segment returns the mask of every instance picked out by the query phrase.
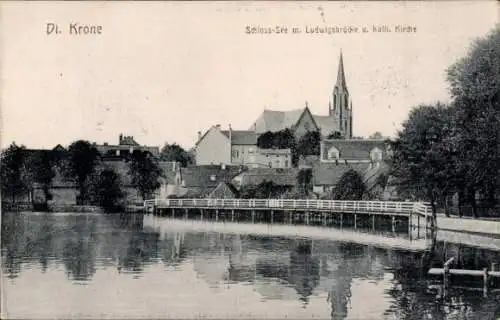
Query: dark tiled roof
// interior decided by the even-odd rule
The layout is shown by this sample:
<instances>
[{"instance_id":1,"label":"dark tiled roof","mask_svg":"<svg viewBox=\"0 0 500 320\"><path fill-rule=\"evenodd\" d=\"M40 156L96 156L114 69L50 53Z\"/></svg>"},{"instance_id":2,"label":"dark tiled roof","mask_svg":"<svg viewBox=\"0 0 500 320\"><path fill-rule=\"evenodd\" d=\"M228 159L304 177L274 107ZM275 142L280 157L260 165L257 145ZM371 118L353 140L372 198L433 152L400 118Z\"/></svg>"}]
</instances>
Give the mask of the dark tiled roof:
<instances>
[{"instance_id":1,"label":"dark tiled roof","mask_svg":"<svg viewBox=\"0 0 500 320\"><path fill-rule=\"evenodd\" d=\"M313 185L321 186L322 185L336 185L344 173L345 173L351 169L353 169L363 175L370 165L365 163L346 164L342 162L337 163L323 163L319 162L313 166Z\"/></svg>"},{"instance_id":2,"label":"dark tiled roof","mask_svg":"<svg viewBox=\"0 0 500 320\"><path fill-rule=\"evenodd\" d=\"M383 151L383 159L387 158L386 157L386 147L385 140L353 139L347 139L349 140L341 139L336 140L332 139L330 140L323 140L324 148L323 159L326 159L327 154L329 149L334 146L339 150L340 154L340 159L355 160L370 160L370 152L373 148L377 147Z\"/></svg>"},{"instance_id":3,"label":"dark tiled roof","mask_svg":"<svg viewBox=\"0 0 500 320\"><path fill-rule=\"evenodd\" d=\"M226 182L220 182L217 187L211 191L208 197L213 198L237 198L238 196L238 192L234 186L230 183Z\"/></svg>"},{"instance_id":4,"label":"dark tiled roof","mask_svg":"<svg viewBox=\"0 0 500 320\"><path fill-rule=\"evenodd\" d=\"M251 130L256 129L256 131L261 133L265 132L270 131L274 132L282 130L286 128L293 128L298 121L305 110L305 108L296 109L287 111L264 110L263 112L255 122L255 124L249 129Z\"/></svg>"},{"instance_id":5,"label":"dark tiled roof","mask_svg":"<svg viewBox=\"0 0 500 320\"><path fill-rule=\"evenodd\" d=\"M327 136L332 133L336 131L340 131L338 125L338 121L336 121L335 117L331 116L313 115L313 117L317 125L320 129L323 136Z\"/></svg>"},{"instance_id":6,"label":"dark tiled roof","mask_svg":"<svg viewBox=\"0 0 500 320\"><path fill-rule=\"evenodd\" d=\"M259 134L255 133L254 131L244 130L231 130L231 141L232 145L256 145ZM223 130L222 133L229 138L230 134L229 130Z\"/></svg>"},{"instance_id":7,"label":"dark tiled roof","mask_svg":"<svg viewBox=\"0 0 500 320\"><path fill-rule=\"evenodd\" d=\"M240 166L228 166L224 169L217 165L204 165L200 166L189 166L181 169L181 178L184 182L184 186L188 188L199 187L204 187L202 188L210 187L214 188L221 182L228 182L238 174L242 170Z\"/></svg>"},{"instance_id":8,"label":"dark tiled roof","mask_svg":"<svg viewBox=\"0 0 500 320\"><path fill-rule=\"evenodd\" d=\"M308 155L306 156L300 156L298 166L301 167L311 167L317 163L319 162L320 157L316 155Z\"/></svg>"},{"instance_id":9,"label":"dark tiled roof","mask_svg":"<svg viewBox=\"0 0 500 320\"><path fill-rule=\"evenodd\" d=\"M240 186L249 185L257 185L265 181L271 181L278 185L287 186L296 186L297 176L299 169L295 168L252 168L247 171L240 174L234 179L236 183Z\"/></svg>"}]
</instances>

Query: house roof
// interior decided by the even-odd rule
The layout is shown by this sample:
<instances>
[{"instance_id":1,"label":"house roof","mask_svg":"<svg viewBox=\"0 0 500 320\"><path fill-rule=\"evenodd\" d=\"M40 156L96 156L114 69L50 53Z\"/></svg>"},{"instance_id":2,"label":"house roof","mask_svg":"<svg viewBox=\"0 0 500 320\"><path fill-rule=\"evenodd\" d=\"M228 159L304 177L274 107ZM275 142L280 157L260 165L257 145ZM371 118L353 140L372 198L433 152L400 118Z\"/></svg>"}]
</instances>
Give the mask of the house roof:
<instances>
[{"instance_id":1,"label":"house roof","mask_svg":"<svg viewBox=\"0 0 500 320\"><path fill-rule=\"evenodd\" d=\"M220 182L228 182L237 175L239 174L242 169L240 166L227 166L223 169L217 165L199 165L195 166L181 167L181 177L184 182L184 186L188 188L199 187L208 188L206 187L212 188L216 187Z\"/></svg>"},{"instance_id":2,"label":"house roof","mask_svg":"<svg viewBox=\"0 0 500 320\"><path fill-rule=\"evenodd\" d=\"M234 145L256 145L259 134L253 131L247 130L231 130L231 144ZM229 130L222 130L221 132L226 136L229 138L230 132Z\"/></svg>"},{"instance_id":3,"label":"house roof","mask_svg":"<svg viewBox=\"0 0 500 320\"><path fill-rule=\"evenodd\" d=\"M271 181L278 185L287 186L292 186L296 185L296 179L299 169L295 168L252 168L247 171L240 174L232 180L239 186L250 185L257 185L265 181Z\"/></svg>"},{"instance_id":4,"label":"house roof","mask_svg":"<svg viewBox=\"0 0 500 320\"><path fill-rule=\"evenodd\" d=\"M377 147L382 150L383 154L383 158L385 158L387 153L385 140L375 139L350 139L346 140L342 139L332 139L328 140L323 140L322 142L324 151L322 157L326 159L328 151L332 146L338 149L340 153L340 159L355 160L370 160L370 152L373 148Z\"/></svg>"},{"instance_id":5,"label":"house roof","mask_svg":"<svg viewBox=\"0 0 500 320\"><path fill-rule=\"evenodd\" d=\"M313 117L323 136L327 136L332 133L336 131L340 131L338 126L338 122L336 121L335 117L331 116L313 115Z\"/></svg>"},{"instance_id":6,"label":"house roof","mask_svg":"<svg viewBox=\"0 0 500 320\"><path fill-rule=\"evenodd\" d=\"M329 186L336 185L344 173L352 169L358 172L364 176L365 172L368 168L370 164L362 163L354 163L356 164L349 163L347 164L340 162L338 164L334 163L323 163L319 162L314 165L312 169L313 173L313 185L322 186L326 185Z\"/></svg>"},{"instance_id":7,"label":"house roof","mask_svg":"<svg viewBox=\"0 0 500 320\"><path fill-rule=\"evenodd\" d=\"M238 191L231 183L227 182L220 182L210 193L207 197L221 197L221 194L224 195L224 198L228 198L227 195L230 195L231 198L235 198L237 197L239 193Z\"/></svg>"}]
</instances>

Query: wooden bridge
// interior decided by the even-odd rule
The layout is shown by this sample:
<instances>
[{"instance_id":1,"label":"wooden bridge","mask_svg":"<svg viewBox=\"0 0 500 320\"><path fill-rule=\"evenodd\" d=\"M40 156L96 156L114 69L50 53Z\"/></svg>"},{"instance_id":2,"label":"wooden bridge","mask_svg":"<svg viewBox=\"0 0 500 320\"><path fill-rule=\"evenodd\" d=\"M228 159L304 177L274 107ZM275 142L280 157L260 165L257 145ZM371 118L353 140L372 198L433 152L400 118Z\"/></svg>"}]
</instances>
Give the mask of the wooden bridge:
<instances>
[{"instance_id":1,"label":"wooden bridge","mask_svg":"<svg viewBox=\"0 0 500 320\"><path fill-rule=\"evenodd\" d=\"M157 214L175 215L182 211L186 218L191 210L197 210L201 218L208 213L212 214L216 221L222 216L232 221L244 214L254 223L259 220L259 213L265 212L269 213L268 222L277 222L292 223L298 219L305 225L309 225L311 220L319 221L326 225L327 219L338 218L341 225L344 218L354 220L354 228L356 228L358 217L362 215L372 217L373 228L375 224L375 216L383 216L392 218L393 230L396 218L408 219L409 232L416 225L418 229L422 226L426 231L430 226L432 216L430 208L427 203L419 202L373 201L346 201L302 199L213 199L209 198L191 199L160 199L159 198L144 201L145 212Z\"/></svg>"}]
</instances>

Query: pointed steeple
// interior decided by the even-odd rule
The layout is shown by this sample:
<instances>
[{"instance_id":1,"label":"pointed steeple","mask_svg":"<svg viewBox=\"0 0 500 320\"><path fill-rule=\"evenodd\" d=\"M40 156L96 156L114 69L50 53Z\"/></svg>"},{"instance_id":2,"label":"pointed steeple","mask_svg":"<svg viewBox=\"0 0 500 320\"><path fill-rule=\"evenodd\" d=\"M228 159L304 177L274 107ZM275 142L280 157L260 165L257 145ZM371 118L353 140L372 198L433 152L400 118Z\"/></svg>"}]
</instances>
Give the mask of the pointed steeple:
<instances>
[{"instance_id":1,"label":"pointed steeple","mask_svg":"<svg viewBox=\"0 0 500 320\"><path fill-rule=\"evenodd\" d=\"M340 90L344 89L346 92L347 88L345 77L344 67L343 63L343 59L342 50L340 50L340 55L338 68L338 72L336 86Z\"/></svg>"}]
</instances>

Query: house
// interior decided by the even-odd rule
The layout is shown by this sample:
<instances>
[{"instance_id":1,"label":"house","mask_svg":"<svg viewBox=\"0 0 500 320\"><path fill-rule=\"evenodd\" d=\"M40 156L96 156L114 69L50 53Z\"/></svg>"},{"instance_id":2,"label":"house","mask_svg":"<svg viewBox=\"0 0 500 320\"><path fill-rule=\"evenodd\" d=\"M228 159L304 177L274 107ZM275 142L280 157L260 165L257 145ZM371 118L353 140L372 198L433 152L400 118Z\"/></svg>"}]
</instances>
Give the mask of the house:
<instances>
[{"instance_id":1,"label":"house","mask_svg":"<svg viewBox=\"0 0 500 320\"><path fill-rule=\"evenodd\" d=\"M327 162L372 163L381 162L387 160L391 155L390 145L385 140L375 139L351 139L347 140L341 139L323 139L320 144L320 162Z\"/></svg>"},{"instance_id":2,"label":"house","mask_svg":"<svg viewBox=\"0 0 500 320\"><path fill-rule=\"evenodd\" d=\"M285 168L291 166L291 149L262 149L257 147L258 134L253 131L243 130L233 130L229 124L228 130L222 130L220 125L214 125L202 135L199 132L199 139L195 146L195 157L197 165L241 165L251 167L276 167Z\"/></svg>"},{"instance_id":3,"label":"house","mask_svg":"<svg viewBox=\"0 0 500 320\"><path fill-rule=\"evenodd\" d=\"M376 187L380 175L388 173L389 169L386 160L390 158L391 152L389 145L383 140L376 139L366 140L351 139L347 140L340 139L338 140L321 140L321 152L319 161L313 165L313 191L319 193L330 192L336 185L344 173L351 169L355 170L361 174L368 191Z\"/></svg>"},{"instance_id":4,"label":"house","mask_svg":"<svg viewBox=\"0 0 500 320\"><path fill-rule=\"evenodd\" d=\"M96 144L95 146L103 158L107 159L118 158L122 159L133 153L134 150L139 150L149 152L154 156L157 157L159 156L159 147L155 146L141 146L135 141L133 136L125 136L121 133L119 136L119 141L117 145L112 145L105 143L101 145Z\"/></svg>"},{"instance_id":5,"label":"house","mask_svg":"<svg viewBox=\"0 0 500 320\"><path fill-rule=\"evenodd\" d=\"M241 166L228 166L224 165L220 166L216 165L204 165L200 166L196 165L197 166L189 166L180 168L180 177L181 181L180 188L180 193L176 196L185 197L190 197L203 198L209 195L218 187L221 182L225 182L229 183L236 176L242 172L245 168Z\"/></svg>"}]
</instances>

